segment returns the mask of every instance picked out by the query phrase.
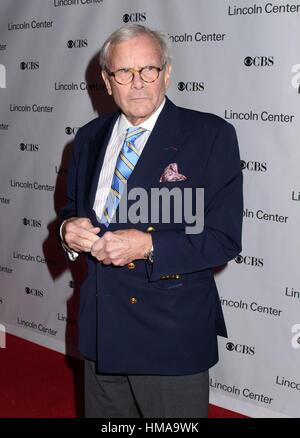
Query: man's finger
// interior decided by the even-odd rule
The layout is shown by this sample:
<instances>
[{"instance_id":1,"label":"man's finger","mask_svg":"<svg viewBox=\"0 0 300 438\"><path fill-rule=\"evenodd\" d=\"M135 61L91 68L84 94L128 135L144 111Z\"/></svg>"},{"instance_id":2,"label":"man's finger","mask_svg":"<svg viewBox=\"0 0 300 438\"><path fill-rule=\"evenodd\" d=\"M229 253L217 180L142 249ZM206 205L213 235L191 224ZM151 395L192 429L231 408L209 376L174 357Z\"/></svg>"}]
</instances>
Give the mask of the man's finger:
<instances>
[{"instance_id":1,"label":"man's finger","mask_svg":"<svg viewBox=\"0 0 300 438\"><path fill-rule=\"evenodd\" d=\"M72 236L76 236L77 238L81 238L93 241L93 242L97 240L98 240L99 237L90 229L83 228L76 226L71 227L67 230L66 231L66 235Z\"/></svg>"},{"instance_id":2,"label":"man's finger","mask_svg":"<svg viewBox=\"0 0 300 438\"><path fill-rule=\"evenodd\" d=\"M94 233L94 234L98 234L100 231L100 227L95 227L91 228L87 231Z\"/></svg>"}]
</instances>

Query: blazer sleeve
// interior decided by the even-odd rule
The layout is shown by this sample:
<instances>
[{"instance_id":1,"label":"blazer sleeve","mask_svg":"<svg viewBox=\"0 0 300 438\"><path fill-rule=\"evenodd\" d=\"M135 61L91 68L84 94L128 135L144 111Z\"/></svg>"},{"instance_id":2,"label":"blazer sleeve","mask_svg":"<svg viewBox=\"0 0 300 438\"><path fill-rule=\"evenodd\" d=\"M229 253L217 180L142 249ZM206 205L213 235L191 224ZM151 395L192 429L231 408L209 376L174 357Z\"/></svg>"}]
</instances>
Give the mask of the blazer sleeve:
<instances>
[{"instance_id":1,"label":"blazer sleeve","mask_svg":"<svg viewBox=\"0 0 300 438\"><path fill-rule=\"evenodd\" d=\"M78 130L75 137L74 145L68 167L67 188L67 202L65 206L61 209L59 215L60 221L60 225L68 218L77 216L77 205L76 201L77 181L77 177L78 165L80 157L81 143L81 130Z\"/></svg>"},{"instance_id":2,"label":"blazer sleeve","mask_svg":"<svg viewBox=\"0 0 300 438\"><path fill-rule=\"evenodd\" d=\"M148 269L149 281L159 280L161 276L173 273L184 274L211 268L225 264L239 254L241 250L241 237L243 210L243 204L242 183L243 179L237 138L234 127L227 122L222 125L212 144L207 164L205 174L204 201L204 228L200 234L186 234L184 230L159 230L152 233L154 252L154 262Z\"/></svg>"}]
</instances>

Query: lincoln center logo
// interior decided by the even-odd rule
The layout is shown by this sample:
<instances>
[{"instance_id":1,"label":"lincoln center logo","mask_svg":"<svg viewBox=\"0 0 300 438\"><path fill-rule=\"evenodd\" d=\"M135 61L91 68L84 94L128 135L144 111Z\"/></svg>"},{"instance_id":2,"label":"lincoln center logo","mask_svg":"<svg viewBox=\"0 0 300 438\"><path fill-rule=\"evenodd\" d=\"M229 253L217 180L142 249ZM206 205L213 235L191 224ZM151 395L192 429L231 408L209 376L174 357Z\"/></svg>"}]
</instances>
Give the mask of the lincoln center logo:
<instances>
[{"instance_id":1,"label":"lincoln center logo","mask_svg":"<svg viewBox=\"0 0 300 438\"><path fill-rule=\"evenodd\" d=\"M6 88L6 69L4 65L0 64L0 88Z\"/></svg>"},{"instance_id":2,"label":"lincoln center logo","mask_svg":"<svg viewBox=\"0 0 300 438\"><path fill-rule=\"evenodd\" d=\"M90 5L94 6L103 3L103 0L54 0L54 7L62 7L75 6L79 5L81 6Z\"/></svg>"}]
</instances>

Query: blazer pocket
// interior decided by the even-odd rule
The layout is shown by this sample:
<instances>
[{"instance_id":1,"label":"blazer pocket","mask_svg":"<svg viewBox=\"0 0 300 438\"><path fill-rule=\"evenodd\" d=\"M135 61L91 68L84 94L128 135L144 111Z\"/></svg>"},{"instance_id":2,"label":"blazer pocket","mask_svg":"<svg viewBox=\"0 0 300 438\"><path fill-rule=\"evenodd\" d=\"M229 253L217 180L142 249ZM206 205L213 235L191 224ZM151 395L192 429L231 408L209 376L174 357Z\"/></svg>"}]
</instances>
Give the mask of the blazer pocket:
<instances>
[{"instance_id":1,"label":"blazer pocket","mask_svg":"<svg viewBox=\"0 0 300 438\"><path fill-rule=\"evenodd\" d=\"M154 282L151 282L151 286L153 285L155 288L164 291L166 291L174 289L178 290L178 289L182 288L183 284L183 282L180 278L178 279L161 279Z\"/></svg>"},{"instance_id":2,"label":"blazer pocket","mask_svg":"<svg viewBox=\"0 0 300 438\"><path fill-rule=\"evenodd\" d=\"M174 289L175 290L185 290L201 288L204 283L210 282L214 282L214 278L211 271L207 270L208 271L196 272L188 274L180 274L178 278L169 278L161 279L151 283L155 288L160 290L167 291Z\"/></svg>"}]
</instances>

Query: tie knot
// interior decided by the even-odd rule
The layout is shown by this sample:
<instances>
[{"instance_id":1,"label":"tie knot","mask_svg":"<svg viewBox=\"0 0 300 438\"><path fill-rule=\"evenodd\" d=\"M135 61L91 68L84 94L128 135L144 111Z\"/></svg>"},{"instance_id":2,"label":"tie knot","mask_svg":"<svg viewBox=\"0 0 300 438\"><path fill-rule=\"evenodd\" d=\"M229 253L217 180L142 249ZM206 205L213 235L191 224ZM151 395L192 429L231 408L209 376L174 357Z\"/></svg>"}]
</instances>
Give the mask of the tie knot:
<instances>
[{"instance_id":1,"label":"tie knot","mask_svg":"<svg viewBox=\"0 0 300 438\"><path fill-rule=\"evenodd\" d=\"M133 142L139 137L147 130L141 127L130 127L127 129L126 136L125 140L127 141L131 140L129 141Z\"/></svg>"},{"instance_id":2,"label":"tie knot","mask_svg":"<svg viewBox=\"0 0 300 438\"><path fill-rule=\"evenodd\" d=\"M141 127L132 126L132 127L127 128L127 133L133 133L133 132L141 130L144 131L145 129Z\"/></svg>"}]
</instances>

